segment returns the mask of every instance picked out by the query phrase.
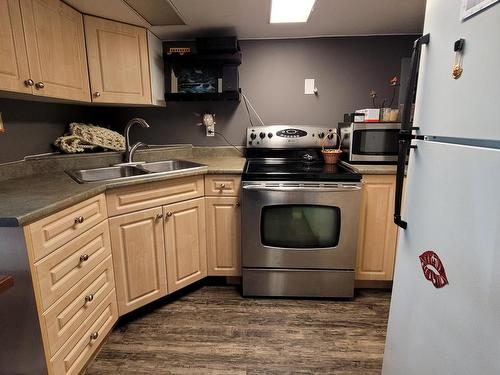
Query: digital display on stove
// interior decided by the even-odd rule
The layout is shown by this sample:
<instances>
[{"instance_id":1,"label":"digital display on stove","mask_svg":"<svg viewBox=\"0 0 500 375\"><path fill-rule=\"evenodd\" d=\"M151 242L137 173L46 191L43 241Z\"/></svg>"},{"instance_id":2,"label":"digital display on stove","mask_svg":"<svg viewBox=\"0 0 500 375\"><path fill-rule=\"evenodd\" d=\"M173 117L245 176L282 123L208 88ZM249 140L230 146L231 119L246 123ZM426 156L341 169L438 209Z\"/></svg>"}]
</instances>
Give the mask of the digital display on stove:
<instances>
[{"instance_id":1,"label":"digital display on stove","mask_svg":"<svg viewBox=\"0 0 500 375\"><path fill-rule=\"evenodd\" d=\"M276 133L278 135L276 136L287 138L296 138L303 137L307 135L307 132L302 130L290 128L288 129L281 130Z\"/></svg>"}]
</instances>

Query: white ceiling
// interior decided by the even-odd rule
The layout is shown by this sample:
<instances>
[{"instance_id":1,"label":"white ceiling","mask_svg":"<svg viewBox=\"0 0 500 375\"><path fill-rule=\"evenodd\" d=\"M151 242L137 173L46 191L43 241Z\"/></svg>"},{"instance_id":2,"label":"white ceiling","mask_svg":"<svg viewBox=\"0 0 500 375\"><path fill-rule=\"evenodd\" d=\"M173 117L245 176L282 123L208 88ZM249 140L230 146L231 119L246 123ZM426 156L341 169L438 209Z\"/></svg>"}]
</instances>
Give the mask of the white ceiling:
<instances>
[{"instance_id":1,"label":"white ceiling","mask_svg":"<svg viewBox=\"0 0 500 375\"><path fill-rule=\"evenodd\" d=\"M197 36L218 35L237 35L239 39L284 38L292 38L337 36L418 34L422 32L425 4L425 0L318 0L307 24L269 24L270 0L164 0L173 8L187 25L152 26L122 0L64 0L82 12L147 27L163 40L173 40L192 39Z\"/></svg>"}]
</instances>

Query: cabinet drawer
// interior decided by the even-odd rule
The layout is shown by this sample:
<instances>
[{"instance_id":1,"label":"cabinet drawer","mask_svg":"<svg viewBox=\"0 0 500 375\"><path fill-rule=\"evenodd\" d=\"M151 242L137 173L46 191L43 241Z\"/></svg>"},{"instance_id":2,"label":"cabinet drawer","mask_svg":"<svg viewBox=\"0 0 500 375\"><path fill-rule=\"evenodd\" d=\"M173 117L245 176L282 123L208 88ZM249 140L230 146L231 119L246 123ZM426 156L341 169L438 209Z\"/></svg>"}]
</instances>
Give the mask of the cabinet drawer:
<instances>
[{"instance_id":1,"label":"cabinet drawer","mask_svg":"<svg viewBox=\"0 0 500 375\"><path fill-rule=\"evenodd\" d=\"M104 194L101 194L63 210L29 225L28 228L31 239L31 244L33 251L34 260L37 261L84 232L100 222L107 217L105 198Z\"/></svg>"},{"instance_id":2,"label":"cabinet drawer","mask_svg":"<svg viewBox=\"0 0 500 375\"><path fill-rule=\"evenodd\" d=\"M114 287L114 281L111 255L107 259L100 264L88 274L74 287L47 311L43 315L49 346L50 356L53 356L57 351L69 338L105 298Z\"/></svg>"},{"instance_id":3,"label":"cabinet drawer","mask_svg":"<svg viewBox=\"0 0 500 375\"><path fill-rule=\"evenodd\" d=\"M35 264L35 273L34 277L40 289L40 299L43 311L50 307L51 305L108 256L111 254L110 238L108 225L108 221L105 220L73 240L66 244Z\"/></svg>"},{"instance_id":4,"label":"cabinet drawer","mask_svg":"<svg viewBox=\"0 0 500 375\"><path fill-rule=\"evenodd\" d=\"M181 178L138 185L114 189L106 195L109 215L113 216L117 215L177 202L203 196L204 187L203 180L203 176L193 176L195 177Z\"/></svg>"},{"instance_id":5,"label":"cabinet drawer","mask_svg":"<svg viewBox=\"0 0 500 375\"><path fill-rule=\"evenodd\" d=\"M240 193L241 177L240 175L205 175L205 195L210 196L239 196Z\"/></svg>"},{"instance_id":6,"label":"cabinet drawer","mask_svg":"<svg viewBox=\"0 0 500 375\"><path fill-rule=\"evenodd\" d=\"M79 374L93 354L100 346L101 343L112 328L118 317L115 291L113 289L99 306L92 313L51 360L49 373L58 374Z\"/></svg>"}]
</instances>

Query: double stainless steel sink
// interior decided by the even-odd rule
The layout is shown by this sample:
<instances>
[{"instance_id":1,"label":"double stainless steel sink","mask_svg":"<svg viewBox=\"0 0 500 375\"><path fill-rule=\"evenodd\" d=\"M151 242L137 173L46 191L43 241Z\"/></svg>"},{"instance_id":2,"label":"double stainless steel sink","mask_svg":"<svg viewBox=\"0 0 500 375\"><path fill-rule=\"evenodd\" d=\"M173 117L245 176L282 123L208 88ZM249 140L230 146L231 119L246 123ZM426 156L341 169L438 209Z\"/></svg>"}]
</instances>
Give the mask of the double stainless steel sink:
<instances>
[{"instance_id":1,"label":"double stainless steel sink","mask_svg":"<svg viewBox=\"0 0 500 375\"><path fill-rule=\"evenodd\" d=\"M204 169L205 165L193 162L182 160L169 160L165 161L146 163L139 163L119 165L108 167L90 169L70 170L65 172L79 183L83 183L135 178L141 176L154 176L170 174L189 170L190 171Z\"/></svg>"}]
</instances>

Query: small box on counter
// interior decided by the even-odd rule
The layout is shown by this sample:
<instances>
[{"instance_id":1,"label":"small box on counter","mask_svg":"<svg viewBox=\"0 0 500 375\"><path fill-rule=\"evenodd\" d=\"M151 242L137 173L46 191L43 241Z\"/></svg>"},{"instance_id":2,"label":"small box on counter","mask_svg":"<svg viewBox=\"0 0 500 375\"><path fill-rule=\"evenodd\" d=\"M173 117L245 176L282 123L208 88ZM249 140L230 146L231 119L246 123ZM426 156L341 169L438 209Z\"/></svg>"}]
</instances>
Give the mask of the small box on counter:
<instances>
[{"instance_id":1,"label":"small box on counter","mask_svg":"<svg viewBox=\"0 0 500 375\"><path fill-rule=\"evenodd\" d=\"M355 111L354 123L355 122L379 122L380 116L380 109L359 109Z\"/></svg>"}]
</instances>

